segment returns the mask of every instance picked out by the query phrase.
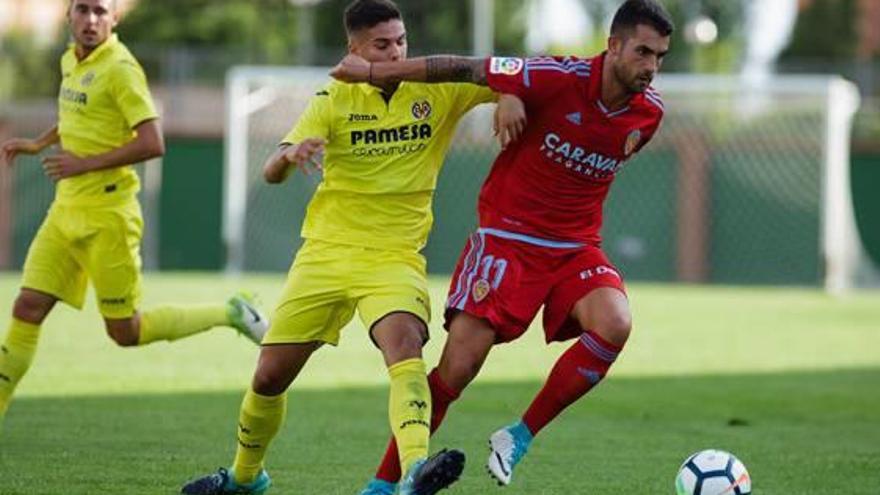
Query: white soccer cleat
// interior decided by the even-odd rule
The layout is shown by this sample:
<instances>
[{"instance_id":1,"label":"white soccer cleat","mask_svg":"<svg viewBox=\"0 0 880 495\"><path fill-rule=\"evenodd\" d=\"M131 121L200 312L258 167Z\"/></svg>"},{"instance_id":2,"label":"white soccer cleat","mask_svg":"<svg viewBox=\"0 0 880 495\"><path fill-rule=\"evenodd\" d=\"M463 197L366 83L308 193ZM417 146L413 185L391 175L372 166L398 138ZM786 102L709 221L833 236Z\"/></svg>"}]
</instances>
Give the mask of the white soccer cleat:
<instances>
[{"instance_id":1,"label":"white soccer cleat","mask_svg":"<svg viewBox=\"0 0 880 495\"><path fill-rule=\"evenodd\" d=\"M518 423L501 429L492 434L489 440L490 452L487 463L487 468L490 475L497 481L500 486L505 486L510 484L512 478L513 470L526 453L533 437L531 433L523 422Z\"/></svg>"},{"instance_id":2,"label":"white soccer cleat","mask_svg":"<svg viewBox=\"0 0 880 495\"><path fill-rule=\"evenodd\" d=\"M250 294L241 292L237 294L229 299L227 303L227 312L230 323L239 333L255 343L259 346L269 327L269 320L255 307L255 298Z\"/></svg>"}]
</instances>

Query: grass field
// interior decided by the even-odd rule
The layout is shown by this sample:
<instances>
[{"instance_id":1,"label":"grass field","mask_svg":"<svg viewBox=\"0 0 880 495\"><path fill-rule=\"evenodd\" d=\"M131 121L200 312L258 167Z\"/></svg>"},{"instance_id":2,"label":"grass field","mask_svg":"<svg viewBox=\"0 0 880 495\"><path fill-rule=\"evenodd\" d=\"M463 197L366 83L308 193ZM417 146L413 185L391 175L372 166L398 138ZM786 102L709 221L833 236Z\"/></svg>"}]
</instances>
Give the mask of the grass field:
<instances>
[{"instance_id":1,"label":"grass field","mask_svg":"<svg viewBox=\"0 0 880 495\"><path fill-rule=\"evenodd\" d=\"M745 462L752 474L756 494L878 494L880 485L880 292L838 299L813 290L634 285L630 287L636 323L632 339L606 384L567 411L538 437L509 488L497 489L483 472L488 434L519 417L563 346L544 346L539 331L495 351L483 374L454 407L432 445L461 447L470 456L464 477L448 494L671 494L677 465L691 452L710 447L731 450ZM224 329L171 345L159 344L142 349L117 349L105 338L92 302L82 314L62 306L47 321L37 358L7 416L0 442L0 494L174 494L186 479L231 463L239 400L253 370L256 348ZM291 393L287 423L271 449L268 465L278 494L356 494L375 468L387 437L385 369L358 322L345 330L341 347L320 351ZM231 279L213 275L148 275L145 304L220 301L240 286L259 291L270 307L283 283L281 275ZM17 288L18 276L3 273L0 277L0 314L7 316ZM445 336L435 323L426 358L434 364ZM443 298L445 280L437 279L432 300L438 307Z\"/></svg>"}]
</instances>

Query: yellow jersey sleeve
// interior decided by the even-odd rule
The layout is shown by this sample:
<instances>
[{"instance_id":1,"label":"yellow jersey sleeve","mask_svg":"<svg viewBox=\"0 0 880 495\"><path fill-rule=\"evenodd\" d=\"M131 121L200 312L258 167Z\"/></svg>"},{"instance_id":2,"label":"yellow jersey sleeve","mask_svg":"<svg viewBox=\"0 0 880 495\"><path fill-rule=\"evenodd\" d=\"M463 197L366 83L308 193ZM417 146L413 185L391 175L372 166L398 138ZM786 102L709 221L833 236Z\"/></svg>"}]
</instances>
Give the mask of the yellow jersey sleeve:
<instances>
[{"instance_id":1,"label":"yellow jersey sleeve","mask_svg":"<svg viewBox=\"0 0 880 495\"><path fill-rule=\"evenodd\" d=\"M303 113L289 133L282 140L281 144L297 144L306 139L313 138L321 138L329 141L332 130L330 125L332 117L332 103L329 89L322 89L312 97Z\"/></svg>"},{"instance_id":2,"label":"yellow jersey sleeve","mask_svg":"<svg viewBox=\"0 0 880 495\"><path fill-rule=\"evenodd\" d=\"M467 83L452 83L447 85L448 108L458 116L461 116L480 104L497 102L498 95L488 87Z\"/></svg>"},{"instance_id":3,"label":"yellow jersey sleeve","mask_svg":"<svg viewBox=\"0 0 880 495\"><path fill-rule=\"evenodd\" d=\"M146 77L140 66L132 60L121 60L117 68L113 73L113 78L110 88L111 94L129 128L133 129L138 125L146 121L159 118L149 90Z\"/></svg>"}]
</instances>

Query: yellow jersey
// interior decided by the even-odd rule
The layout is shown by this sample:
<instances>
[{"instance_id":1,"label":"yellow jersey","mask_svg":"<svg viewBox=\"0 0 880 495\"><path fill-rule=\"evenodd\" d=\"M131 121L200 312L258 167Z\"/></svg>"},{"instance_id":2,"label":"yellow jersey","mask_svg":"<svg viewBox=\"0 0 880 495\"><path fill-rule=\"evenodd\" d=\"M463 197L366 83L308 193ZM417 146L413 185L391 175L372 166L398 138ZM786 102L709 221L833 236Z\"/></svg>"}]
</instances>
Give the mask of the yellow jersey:
<instances>
[{"instance_id":1,"label":"yellow jersey","mask_svg":"<svg viewBox=\"0 0 880 495\"><path fill-rule=\"evenodd\" d=\"M495 94L486 87L465 83L428 84L403 82L387 102L379 89L367 84L347 84L335 81L317 93L282 144L296 144L308 138L322 138L326 140L323 178L308 207L302 230L302 237L343 244L395 250L422 250L433 222L431 203L438 176L457 124L464 114L478 104L495 101Z\"/></svg>"},{"instance_id":2,"label":"yellow jersey","mask_svg":"<svg viewBox=\"0 0 880 495\"><path fill-rule=\"evenodd\" d=\"M143 70L131 53L114 34L81 61L77 60L74 44L70 46L61 59L62 80L58 100L59 107L58 132L63 150L79 157L99 155L118 148L133 140L136 135L134 128L144 122L158 117ZM122 166L87 173L58 181L55 202L70 205L99 205L116 204L132 200L140 187L138 176L131 166Z\"/></svg>"}]
</instances>

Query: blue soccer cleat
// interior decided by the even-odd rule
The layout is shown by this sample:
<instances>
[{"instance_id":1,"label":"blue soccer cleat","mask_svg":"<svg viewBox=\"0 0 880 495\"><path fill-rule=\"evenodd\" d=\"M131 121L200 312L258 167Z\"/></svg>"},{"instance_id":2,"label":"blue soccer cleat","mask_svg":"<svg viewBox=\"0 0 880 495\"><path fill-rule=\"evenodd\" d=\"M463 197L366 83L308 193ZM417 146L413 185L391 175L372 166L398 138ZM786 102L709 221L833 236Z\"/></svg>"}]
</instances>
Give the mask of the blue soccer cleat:
<instances>
[{"instance_id":1,"label":"blue soccer cleat","mask_svg":"<svg viewBox=\"0 0 880 495\"><path fill-rule=\"evenodd\" d=\"M233 472L223 468L219 468L218 472L192 481L186 484L181 490L180 494L193 495L264 495L271 485L271 480L266 471L262 469L256 479L251 483L242 485L235 481Z\"/></svg>"},{"instance_id":2,"label":"blue soccer cleat","mask_svg":"<svg viewBox=\"0 0 880 495\"><path fill-rule=\"evenodd\" d=\"M363 490L358 495L394 495L397 488L397 484L376 478L373 478Z\"/></svg>"},{"instance_id":3,"label":"blue soccer cleat","mask_svg":"<svg viewBox=\"0 0 880 495\"><path fill-rule=\"evenodd\" d=\"M448 450L444 449L428 458L418 461L412 466L400 482L399 495L433 495L442 489L446 488L458 480L464 468L465 456L463 452L456 450Z\"/></svg>"},{"instance_id":4,"label":"blue soccer cleat","mask_svg":"<svg viewBox=\"0 0 880 495\"><path fill-rule=\"evenodd\" d=\"M489 474L502 486L510 484L514 468L521 460L526 453L533 438L532 434L524 423L521 421L493 433L489 440L490 453L487 463Z\"/></svg>"}]
</instances>

